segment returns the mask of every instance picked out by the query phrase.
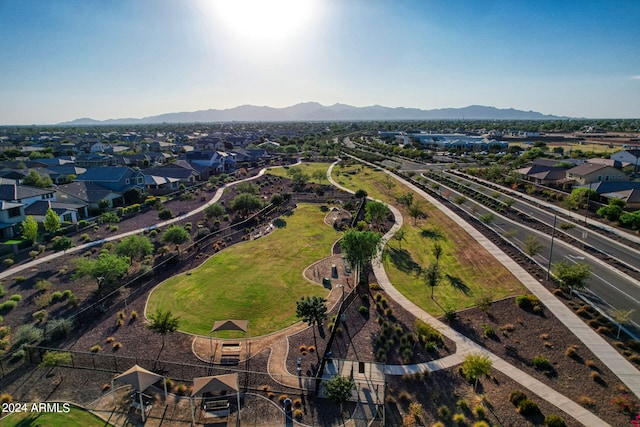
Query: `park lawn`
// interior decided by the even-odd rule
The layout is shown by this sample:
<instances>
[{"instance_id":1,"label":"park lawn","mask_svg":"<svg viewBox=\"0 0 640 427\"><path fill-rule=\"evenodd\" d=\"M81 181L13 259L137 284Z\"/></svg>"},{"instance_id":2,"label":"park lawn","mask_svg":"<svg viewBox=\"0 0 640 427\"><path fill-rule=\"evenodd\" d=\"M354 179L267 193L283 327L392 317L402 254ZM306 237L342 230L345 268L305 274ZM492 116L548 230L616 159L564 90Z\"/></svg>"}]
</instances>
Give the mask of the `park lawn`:
<instances>
[{"instance_id":1,"label":"park lawn","mask_svg":"<svg viewBox=\"0 0 640 427\"><path fill-rule=\"evenodd\" d=\"M287 223L284 228L277 229L265 237L235 245L216 254L199 267L186 274L175 276L159 285L150 295L147 308L147 315L158 309L169 310L180 318L180 331L201 335L208 335L215 321L228 319L249 320L249 331L251 336L259 336L280 330L297 322L295 302L303 296L314 295L326 297L329 291L320 285L308 282L303 276L303 271L311 264L331 254L331 246L341 235L322 221L326 213L321 212L318 205L300 204L292 215L281 217Z\"/></svg>"},{"instance_id":2,"label":"park lawn","mask_svg":"<svg viewBox=\"0 0 640 427\"><path fill-rule=\"evenodd\" d=\"M278 167L270 169L266 172L266 175L271 175L284 177L288 177L287 171L292 168L300 168L303 172L309 176L309 182L314 183L326 185L330 184L326 178L326 172L331 163L310 162L306 162L299 165L285 167ZM316 171L322 171L325 175L323 179L319 181L313 177L313 176Z\"/></svg>"},{"instance_id":3,"label":"park lawn","mask_svg":"<svg viewBox=\"0 0 640 427\"><path fill-rule=\"evenodd\" d=\"M404 218L405 240L401 242L393 239L385 247L383 255L383 264L390 280L399 291L413 302L428 312L437 316L443 313L445 309L459 310L475 305L476 298L491 294L494 300L523 293L525 289L515 277L468 234L462 231L458 225L438 209L414 193L414 203L419 203L427 217L416 221L408 215L406 207L395 203L397 197L412 190L396 181L396 186L389 190L383 185L385 173L364 166L359 173L351 175L342 174L334 179L343 181L345 186L353 190L364 189L370 196L387 202L391 202L401 211ZM439 261L442 279L434 291L434 299L431 299L431 288L425 284L423 277L418 274L419 268L424 268L436 260L433 254L433 246L436 241L440 243L443 250Z\"/></svg>"},{"instance_id":4,"label":"park lawn","mask_svg":"<svg viewBox=\"0 0 640 427\"><path fill-rule=\"evenodd\" d=\"M2 419L0 423L3 427L19 427L23 426L36 427L102 427L111 425L88 411L71 406L70 411L66 413L40 412L16 412ZM30 408L29 403L26 408Z\"/></svg>"}]
</instances>

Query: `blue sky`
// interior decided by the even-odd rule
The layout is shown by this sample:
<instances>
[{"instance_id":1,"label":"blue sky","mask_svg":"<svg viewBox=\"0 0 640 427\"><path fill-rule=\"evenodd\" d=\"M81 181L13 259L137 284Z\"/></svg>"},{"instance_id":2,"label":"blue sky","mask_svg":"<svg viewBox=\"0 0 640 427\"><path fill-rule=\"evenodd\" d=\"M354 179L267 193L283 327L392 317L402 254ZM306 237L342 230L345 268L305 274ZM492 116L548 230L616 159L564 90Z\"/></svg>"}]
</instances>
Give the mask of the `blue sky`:
<instances>
[{"instance_id":1,"label":"blue sky","mask_svg":"<svg viewBox=\"0 0 640 427\"><path fill-rule=\"evenodd\" d=\"M537 111L548 114L595 118L640 118L640 0L569 1L519 0L169 0L0 0L0 124L49 124L85 117L100 119L148 116L171 112L230 108L245 104L281 107L309 101L331 104L402 106L427 109L481 105Z\"/></svg>"}]
</instances>

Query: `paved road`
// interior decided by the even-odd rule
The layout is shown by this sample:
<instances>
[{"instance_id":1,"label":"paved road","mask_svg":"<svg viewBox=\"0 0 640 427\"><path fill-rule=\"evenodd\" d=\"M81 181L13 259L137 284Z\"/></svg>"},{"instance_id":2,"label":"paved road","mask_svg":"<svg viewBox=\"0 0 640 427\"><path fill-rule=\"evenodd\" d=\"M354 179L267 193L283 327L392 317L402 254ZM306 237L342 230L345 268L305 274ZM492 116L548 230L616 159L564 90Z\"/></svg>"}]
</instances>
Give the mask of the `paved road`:
<instances>
[{"instance_id":1,"label":"paved road","mask_svg":"<svg viewBox=\"0 0 640 427\"><path fill-rule=\"evenodd\" d=\"M566 260L571 263L586 263L590 266L592 273L590 278L585 282L588 289L581 294L605 314L614 309L633 309L633 323L626 328L631 335L636 336L640 335L640 283L635 279L621 272L610 265L575 246L566 243L559 239L555 239L553 247L552 264L562 260ZM535 259L542 267L548 269L551 244L551 236L528 227L522 223L511 220L472 201L469 201L459 207L471 215L479 217L486 213L491 212L495 215L495 219L490 226L508 240L524 251L524 241L528 236L535 235L545 247ZM454 198L461 193L443 184L439 185L451 193L450 198ZM478 211L474 214L471 209L475 205Z\"/></svg>"}]
</instances>

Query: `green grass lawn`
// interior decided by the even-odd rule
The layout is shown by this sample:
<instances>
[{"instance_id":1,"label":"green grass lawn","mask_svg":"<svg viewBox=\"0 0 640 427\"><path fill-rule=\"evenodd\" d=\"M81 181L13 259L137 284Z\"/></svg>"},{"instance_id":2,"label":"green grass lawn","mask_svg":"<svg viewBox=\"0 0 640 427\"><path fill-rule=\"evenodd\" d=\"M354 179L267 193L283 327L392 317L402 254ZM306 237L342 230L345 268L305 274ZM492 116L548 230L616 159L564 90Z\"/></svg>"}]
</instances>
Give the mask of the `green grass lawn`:
<instances>
[{"instance_id":1,"label":"green grass lawn","mask_svg":"<svg viewBox=\"0 0 640 427\"><path fill-rule=\"evenodd\" d=\"M286 168L279 167L279 168L270 169L266 174L271 175L284 177L288 177L287 172L289 168L297 168L302 169L302 171L310 177L309 182L314 183L329 185L329 183L326 177L326 172L330 164L331 163L320 163L313 162L309 163L303 163L299 165L294 166L290 166ZM313 178L313 174L317 171L321 171L325 173L325 177L320 181Z\"/></svg>"},{"instance_id":2,"label":"green grass lawn","mask_svg":"<svg viewBox=\"0 0 640 427\"><path fill-rule=\"evenodd\" d=\"M21 427L25 426L34 427L88 427L109 426L111 425L93 414L87 411L72 406L69 413L35 412L24 412L14 413L1 420L0 424L4 427ZM31 404L27 404L28 410Z\"/></svg>"},{"instance_id":3,"label":"green grass lawn","mask_svg":"<svg viewBox=\"0 0 640 427\"><path fill-rule=\"evenodd\" d=\"M174 315L180 316L180 330L201 335L208 335L215 320L236 319L249 320L250 336L258 336L280 330L298 321L295 315L296 302L301 296L316 295L326 297L328 290L319 285L312 284L303 277L303 270L315 261L330 255L332 245L341 235L323 222L324 214L317 205L300 204L292 215L283 217L287 225L260 239L235 245L215 255L201 266L187 274L178 275L159 285L150 296L146 313L152 313L158 308L171 310Z\"/></svg>"},{"instance_id":4,"label":"green grass lawn","mask_svg":"<svg viewBox=\"0 0 640 427\"><path fill-rule=\"evenodd\" d=\"M475 299L489 292L496 299L525 292L524 288L509 271L490 255L472 238L458 227L453 221L432 205L414 193L414 203L419 203L427 214L427 218L418 220L414 226L414 221L408 214L406 208L397 204L396 198L412 190L395 181L397 185L389 190L384 186L385 174L364 166L357 174L341 174L339 168L333 167L333 178L351 190L364 189L371 196L397 206L403 214L406 233L405 240L401 242L392 239L384 250L383 264L390 280L397 289L420 307L435 315L441 315L446 308L461 309L475 305ZM432 251L436 240L443 247L443 253L439 261L443 278L434 290L434 299L431 299L431 288L426 285L422 276L416 272L435 261Z\"/></svg>"}]
</instances>

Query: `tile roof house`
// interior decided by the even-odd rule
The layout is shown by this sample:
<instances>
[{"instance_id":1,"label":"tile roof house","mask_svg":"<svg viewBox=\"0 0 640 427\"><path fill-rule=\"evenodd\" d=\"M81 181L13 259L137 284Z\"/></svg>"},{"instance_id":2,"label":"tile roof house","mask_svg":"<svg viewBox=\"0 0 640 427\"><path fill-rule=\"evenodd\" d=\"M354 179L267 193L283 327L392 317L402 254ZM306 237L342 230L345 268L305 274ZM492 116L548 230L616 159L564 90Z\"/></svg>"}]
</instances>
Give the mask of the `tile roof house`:
<instances>
[{"instance_id":1,"label":"tile roof house","mask_svg":"<svg viewBox=\"0 0 640 427\"><path fill-rule=\"evenodd\" d=\"M517 171L525 180L534 182L541 185L556 185L560 182L565 179L567 169L562 167L537 165L533 165L528 167L519 169Z\"/></svg>"},{"instance_id":2,"label":"tile roof house","mask_svg":"<svg viewBox=\"0 0 640 427\"><path fill-rule=\"evenodd\" d=\"M637 149L631 149L620 151L611 155L610 157L612 160L616 160L621 162L630 164L636 166L640 164L640 150L636 148Z\"/></svg>"}]
</instances>

